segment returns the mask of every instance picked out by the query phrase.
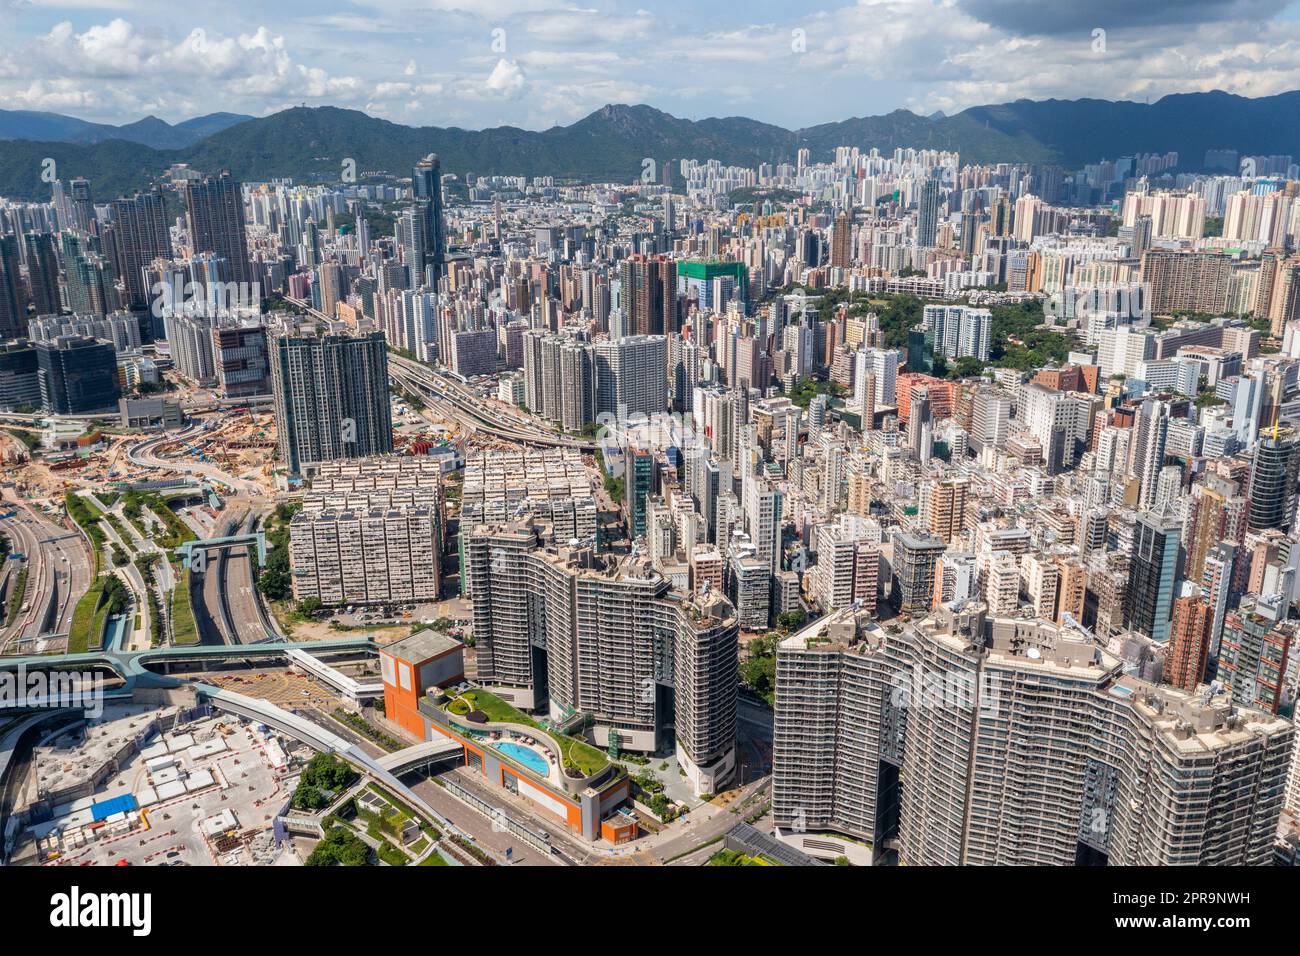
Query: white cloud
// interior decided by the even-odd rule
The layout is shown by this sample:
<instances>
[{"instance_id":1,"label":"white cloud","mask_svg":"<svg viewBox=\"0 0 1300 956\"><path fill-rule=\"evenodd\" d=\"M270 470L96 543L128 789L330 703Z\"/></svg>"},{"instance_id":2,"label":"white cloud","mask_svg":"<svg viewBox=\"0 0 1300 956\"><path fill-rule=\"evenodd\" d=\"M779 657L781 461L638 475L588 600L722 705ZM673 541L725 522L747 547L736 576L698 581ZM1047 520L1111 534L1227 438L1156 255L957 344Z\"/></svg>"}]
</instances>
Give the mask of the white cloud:
<instances>
[{"instance_id":1,"label":"white cloud","mask_svg":"<svg viewBox=\"0 0 1300 956\"><path fill-rule=\"evenodd\" d=\"M489 94L509 98L516 98L522 94L527 86L527 81L523 71L517 62L501 58L498 62L483 85L483 89Z\"/></svg>"},{"instance_id":2,"label":"white cloud","mask_svg":"<svg viewBox=\"0 0 1300 956\"><path fill-rule=\"evenodd\" d=\"M682 115L744 115L792 127L909 107L923 114L1024 97L1154 98L1169 92L1219 88L1254 96L1300 87L1300 21L1292 17L1245 16L1242 11L1270 10L1284 0L1193 0L1201 15L1143 28L1138 12L1109 28L1105 54L1093 53L1091 33L1072 26L1017 33L1013 12L1032 0L861 0L798 16L765 12L772 22L750 22L744 6L688 7L676 0L646 10L588 0L322 0L311 16L262 21L262 10L235 1L228 19L192 28L186 10L128 0L0 0L0 12L27 32L0 21L0 107L64 110L94 119L126 123L150 111L174 120L216 108L259 113L301 102L363 108L406 122L479 127L507 124L537 127L571 121L608 102L642 102ZM94 11L125 9L140 7L122 16Z\"/></svg>"},{"instance_id":3,"label":"white cloud","mask_svg":"<svg viewBox=\"0 0 1300 956\"><path fill-rule=\"evenodd\" d=\"M24 65L19 75L0 71L0 76L36 77L21 87L0 83L0 102L11 101L30 108L91 110L94 114L138 112L147 105L150 110L174 111L182 104L223 102L223 107L260 111L271 102L311 100L330 102L349 100L365 87L356 77L334 75L319 67L294 60L283 37L262 26L250 33L227 36L196 27L179 39L159 31L142 31L121 17L104 24L95 24L78 33L69 21L61 21L23 48L15 58Z\"/></svg>"}]
</instances>

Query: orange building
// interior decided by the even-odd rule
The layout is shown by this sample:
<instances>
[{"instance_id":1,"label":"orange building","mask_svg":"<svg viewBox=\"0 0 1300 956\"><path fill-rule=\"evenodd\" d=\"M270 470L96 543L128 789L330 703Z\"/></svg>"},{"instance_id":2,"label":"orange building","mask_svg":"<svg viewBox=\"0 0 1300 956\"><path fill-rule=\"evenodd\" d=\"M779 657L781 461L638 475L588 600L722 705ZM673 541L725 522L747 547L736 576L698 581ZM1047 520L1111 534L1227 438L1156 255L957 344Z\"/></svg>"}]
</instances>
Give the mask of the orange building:
<instances>
[{"instance_id":1,"label":"orange building","mask_svg":"<svg viewBox=\"0 0 1300 956\"><path fill-rule=\"evenodd\" d=\"M1200 684L1206 669L1213 617L1210 606L1196 594L1177 598L1174 602L1171 636L1165 662L1165 680L1170 685L1190 692Z\"/></svg>"},{"instance_id":2,"label":"orange building","mask_svg":"<svg viewBox=\"0 0 1300 956\"><path fill-rule=\"evenodd\" d=\"M489 784L527 800L536 808L547 812L570 831L592 842L603 838L612 843L625 843L639 835L634 818L630 822L619 811L631 797L631 780L620 766L608 760L585 777L561 768L566 748L573 747L573 739L543 730L538 726L507 722L487 723L485 713L474 711L458 715L441 694L437 701L426 696L420 704L424 739L448 738L464 747L465 767L483 776ZM476 689L478 700L494 697L488 690ZM495 706L500 709L505 703L496 697ZM521 713L519 719L530 719Z\"/></svg>"},{"instance_id":3,"label":"orange building","mask_svg":"<svg viewBox=\"0 0 1300 956\"><path fill-rule=\"evenodd\" d=\"M1090 394L1095 394L1098 382L1099 368L1093 365L1084 366L1071 364L1060 368L1043 368L1035 374L1031 381L1057 391L1069 391Z\"/></svg>"},{"instance_id":4,"label":"orange building","mask_svg":"<svg viewBox=\"0 0 1300 956\"><path fill-rule=\"evenodd\" d=\"M384 692L385 716L421 740L426 740L425 721L418 710L418 702L430 687L447 685L464 679L463 645L457 640L434 630L423 630L397 642L378 648Z\"/></svg>"},{"instance_id":5,"label":"orange building","mask_svg":"<svg viewBox=\"0 0 1300 956\"><path fill-rule=\"evenodd\" d=\"M601 837L612 844L618 845L628 843L634 840L638 836L639 827L637 819L630 815L616 812L601 822Z\"/></svg>"},{"instance_id":6,"label":"orange building","mask_svg":"<svg viewBox=\"0 0 1300 956\"><path fill-rule=\"evenodd\" d=\"M951 380L942 379L920 373L899 373L896 382L896 398L899 422L906 421L910 409L911 393L913 386L925 386L928 390L933 420L938 420L952 417L956 405L957 383Z\"/></svg>"}]
</instances>

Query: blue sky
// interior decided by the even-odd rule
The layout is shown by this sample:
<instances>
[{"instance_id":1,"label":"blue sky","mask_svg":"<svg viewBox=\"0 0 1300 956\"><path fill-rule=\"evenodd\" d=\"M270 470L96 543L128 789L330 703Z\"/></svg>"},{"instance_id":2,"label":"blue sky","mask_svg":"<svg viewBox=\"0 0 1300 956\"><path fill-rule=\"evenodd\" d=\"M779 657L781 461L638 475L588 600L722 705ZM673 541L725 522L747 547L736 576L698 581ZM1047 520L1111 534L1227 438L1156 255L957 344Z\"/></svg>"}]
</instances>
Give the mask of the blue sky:
<instances>
[{"instance_id":1,"label":"blue sky","mask_svg":"<svg viewBox=\"0 0 1300 956\"><path fill-rule=\"evenodd\" d=\"M1025 97L1154 99L1171 92L1223 89L1255 97L1300 87L1300 0L915 0L695 2L643 0L318 0L159 3L154 0L0 0L0 108L56 111L104 122L130 122L150 113L171 121L220 110L262 115L299 103L355 108L405 124L478 128L507 124L537 129L572 122L608 102L645 103L684 117L743 115L792 128L904 108L926 113Z\"/></svg>"}]
</instances>

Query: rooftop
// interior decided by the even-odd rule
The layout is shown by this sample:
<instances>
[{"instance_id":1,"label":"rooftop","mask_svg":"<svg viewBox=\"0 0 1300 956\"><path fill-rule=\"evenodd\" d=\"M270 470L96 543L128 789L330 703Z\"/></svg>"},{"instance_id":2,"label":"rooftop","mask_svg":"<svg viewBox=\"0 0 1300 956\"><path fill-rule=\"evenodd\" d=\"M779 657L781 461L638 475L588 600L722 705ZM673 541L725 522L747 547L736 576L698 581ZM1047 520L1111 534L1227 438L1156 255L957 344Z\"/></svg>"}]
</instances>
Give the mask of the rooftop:
<instances>
[{"instance_id":1,"label":"rooftop","mask_svg":"<svg viewBox=\"0 0 1300 956\"><path fill-rule=\"evenodd\" d=\"M418 631L408 637L382 647L380 652L409 663L418 664L452 651L463 648L463 644L454 638L431 628Z\"/></svg>"}]
</instances>

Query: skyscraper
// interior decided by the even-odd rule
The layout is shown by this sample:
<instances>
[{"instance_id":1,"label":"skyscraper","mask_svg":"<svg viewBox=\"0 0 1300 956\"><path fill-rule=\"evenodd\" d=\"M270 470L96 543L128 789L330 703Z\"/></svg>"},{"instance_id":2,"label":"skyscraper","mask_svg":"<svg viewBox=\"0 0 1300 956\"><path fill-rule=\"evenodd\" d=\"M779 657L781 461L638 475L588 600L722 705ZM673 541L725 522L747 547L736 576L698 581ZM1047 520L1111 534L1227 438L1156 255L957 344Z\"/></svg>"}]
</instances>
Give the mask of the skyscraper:
<instances>
[{"instance_id":1,"label":"skyscraper","mask_svg":"<svg viewBox=\"0 0 1300 956\"><path fill-rule=\"evenodd\" d=\"M440 159L438 155L431 153L414 166L412 177L412 205L408 219L408 265L412 272L412 284L417 287L427 284L435 287L445 273L446 242Z\"/></svg>"},{"instance_id":2,"label":"skyscraper","mask_svg":"<svg viewBox=\"0 0 1300 956\"><path fill-rule=\"evenodd\" d=\"M24 240L26 248L30 285L36 316L59 314L62 310L59 280L59 266L52 234L32 232L25 235Z\"/></svg>"},{"instance_id":3,"label":"skyscraper","mask_svg":"<svg viewBox=\"0 0 1300 956\"><path fill-rule=\"evenodd\" d=\"M20 263L16 236L12 235L0 235L0 338L9 338L25 334L27 303L19 271Z\"/></svg>"},{"instance_id":4,"label":"skyscraper","mask_svg":"<svg viewBox=\"0 0 1300 956\"><path fill-rule=\"evenodd\" d=\"M112 244L110 250L118 275L122 278L126 291L126 306L133 310L142 310L148 306L152 292L146 285L145 269L157 258L170 259L172 254L169 230L161 190L156 187L150 191L111 202L112 217Z\"/></svg>"},{"instance_id":5,"label":"skyscraper","mask_svg":"<svg viewBox=\"0 0 1300 956\"><path fill-rule=\"evenodd\" d=\"M655 492L655 460L653 451L630 444L624 448L624 488L625 500L621 503L627 513L630 537L635 538L644 536L647 531L647 500Z\"/></svg>"},{"instance_id":6,"label":"skyscraper","mask_svg":"<svg viewBox=\"0 0 1300 956\"><path fill-rule=\"evenodd\" d=\"M183 193L188 213L191 249L195 253L211 253L225 260L221 277L223 282L239 282L251 287L256 280L248 252L241 184L234 180L228 170L216 175L208 175L198 179L185 181Z\"/></svg>"},{"instance_id":7,"label":"skyscraper","mask_svg":"<svg viewBox=\"0 0 1300 956\"><path fill-rule=\"evenodd\" d=\"M271 373L279 457L293 473L311 475L320 462L390 453L394 446L388 385L386 341L381 332L358 335L329 334L322 337L285 331L271 341Z\"/></svg>"},{"instance_id":8,"label":"skyscraper","mask_svg":"<svg viewBox=\"0 0 1300 956\"><path fill-rule=\"evenodd\" d=\"M72 227L83 232L90 232L93 224L97 222L90 181L83 178L75 178L69 184L70 207L72 215Z\"/></svg>"},{"instance_id":9,"label":"skyscraper","mask_svg":"<svg viewBox=\"0 0 1300 956\"><path fill-rule=\"evenodd\" d=\"M1178 563L1181 520L1167 509L1140 513L1134 529L1134 548L1131 560L1125 607L1125 625L1158 642L1166 641L1170 634L1170 618Z\"/></svg>"},{"instance_id":10,"label":"skyscraper","mask_svg":"<svg viewBox=\"0 0 1300 956\"><path fill-rule=\"evenodd\" d=\"M939 180L932 176L928 176L920 185L917 206L917 245L923 247L933 247L936 243L939 206Z\"/></svg>"},{"instance_id":11,"label":"skyscraper","mask_svg":"<svg viewBox=\"0 0 1300 956\"><path fill-rule=\"evenodd\" d=\"M1257 531L1272 528L1288 531L1294 518L1297 487L1297 475L1300 468L1300 442L1294 429L1286 426L1262 429L1256 446L1250 477L1248 525L1250 530Z\"/></svg>"}]
</instances>

